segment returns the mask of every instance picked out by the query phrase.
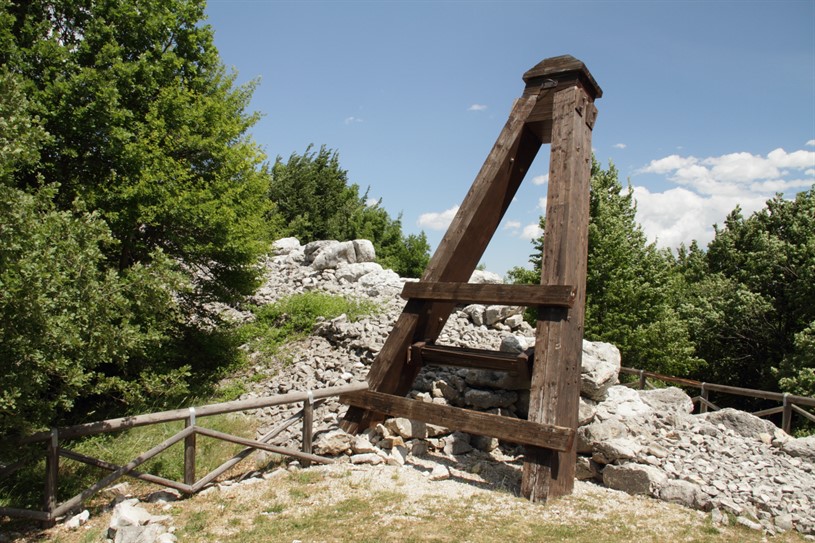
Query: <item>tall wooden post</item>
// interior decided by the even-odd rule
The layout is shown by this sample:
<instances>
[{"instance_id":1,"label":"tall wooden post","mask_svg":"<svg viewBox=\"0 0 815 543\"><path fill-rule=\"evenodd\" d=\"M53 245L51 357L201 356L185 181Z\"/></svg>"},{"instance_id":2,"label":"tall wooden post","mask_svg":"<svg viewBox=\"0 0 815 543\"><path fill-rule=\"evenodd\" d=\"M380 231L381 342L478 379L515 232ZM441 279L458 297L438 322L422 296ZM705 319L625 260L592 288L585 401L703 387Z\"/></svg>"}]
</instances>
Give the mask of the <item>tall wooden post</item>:
<instances>
[{"instance_id":1,"label":"tall wooden post","mask_svg":"<svg viewBox=\"0 0 815 543\"><path fill-rule=\"evenodd\" d=\"M585 301L591 159L591 134L596 113L593 103L594 97L583 85L574 84L555 90L552 110L551 149L541 285L573 285L576 289L576 299L572 309L548 307L540 310L537 323L535 355L530 391L529 421L573 428L577 428ZM522 494L534 502L571 493L574 485L576 451L574 443L569 451L564 452L528 447L523 471Z\"/></svg>"}]
</instances>

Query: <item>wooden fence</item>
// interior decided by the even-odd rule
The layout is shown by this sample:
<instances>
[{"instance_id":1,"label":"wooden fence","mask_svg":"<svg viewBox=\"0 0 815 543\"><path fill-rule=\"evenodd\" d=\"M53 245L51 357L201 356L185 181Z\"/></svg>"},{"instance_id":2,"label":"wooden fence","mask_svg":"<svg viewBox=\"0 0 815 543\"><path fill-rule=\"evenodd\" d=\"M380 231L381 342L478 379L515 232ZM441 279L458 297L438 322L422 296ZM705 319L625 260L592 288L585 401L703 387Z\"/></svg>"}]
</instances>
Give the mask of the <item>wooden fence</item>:
<instances>
[{"instance_id":1,"label":"wooden fence","mask_svg":"<svg viewBox=\"0 0 815 543\"><path fill-rule=\"evenodd\" d=\"M355 383L347 385L304 392L294 392L283 395L215 404L107 420L38 432L19 441L20 445L39 442L46 442L46 460L44 492L44 511L6 507L0 507L0 515L37 520L49 524L74 509L97 492L125 475L190 494L194 494L257 450L263 450L299 459L305 466L313 462L332 463L331 459L312 454L313 408L326 398L366 390L368 383ZM184 429L122 466L71 451L60 446L60 441L179 420L185 420ZM199 426L195 422L201 417L300 402L304 403L302 410L279 424L258 440L246 439ZM75 496L60 504L57 503L58 474L60 456L112 472ZM196 435L200 435L241 445L246 448L200 479L195 480ZM139 466L182 440L184 441L184 482L179 482L135 470ZM303 421L302 451L271 444L272 439L299 420ZM25 462L18 462L0 469L0 480L25 466Z\"/></svg>"},{"instance_id":2,"label":"wooden fence","mask_svg":"<svg viewBox=\"0 0 815 543\"><path fill-rule=\"evenodd\" d=\"M700 390L700 394L692 398L694 405L698 405L700 413L706 413L708 409L719 410L719 406L709 400L709 393L714 392L780 402L782 406L761 410L751 414L761 417L782 413L781 429L790 434L792 426L792 415L795 413L815 423L815 416L800 406L815 407L815 398L761 390L736 387L703 382L687 379L668 376L638 369L622 367L619 373L638 376L638 380L627 385L632 386L638 386L641 390L647 387L654 388L647 380L652 379L668 383L677 384L687 388L695 388Z\"/></svg>"}]
</instances>

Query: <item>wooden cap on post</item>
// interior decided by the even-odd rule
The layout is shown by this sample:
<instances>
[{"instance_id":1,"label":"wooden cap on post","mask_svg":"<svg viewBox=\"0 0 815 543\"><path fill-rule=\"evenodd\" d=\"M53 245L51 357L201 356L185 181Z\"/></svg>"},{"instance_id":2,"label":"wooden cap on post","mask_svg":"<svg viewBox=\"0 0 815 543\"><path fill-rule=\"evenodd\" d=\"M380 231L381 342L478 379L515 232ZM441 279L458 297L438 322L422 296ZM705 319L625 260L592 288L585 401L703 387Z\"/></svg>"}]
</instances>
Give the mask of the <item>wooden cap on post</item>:
<instances>
[{"instance_id":1,"label":"wooden cap on post","mask_svg":"<svg viewBox=\"0 0 815 543\"><path fill-rule=\"evenodd\" d=\"M602 97L602 90L586 67L582 62L570 55L563 55L545 59L523 74L523 79L526 84L526 92L538 91L542 88L551 88L567 82L577 81L583 87L593 100Z\"/></svg>"}]
</instances>

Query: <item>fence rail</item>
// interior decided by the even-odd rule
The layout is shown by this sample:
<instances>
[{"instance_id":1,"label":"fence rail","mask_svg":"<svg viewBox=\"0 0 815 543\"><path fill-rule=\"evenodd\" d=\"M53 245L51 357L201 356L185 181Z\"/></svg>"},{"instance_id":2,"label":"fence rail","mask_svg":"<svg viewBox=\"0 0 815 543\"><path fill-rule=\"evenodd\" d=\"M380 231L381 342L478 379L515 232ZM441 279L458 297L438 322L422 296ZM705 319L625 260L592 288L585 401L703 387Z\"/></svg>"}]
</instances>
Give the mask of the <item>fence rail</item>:
<instances>
[{"instance_id":1,"label":"fence rail","mask_svg":"<svg viewBox=\"0 0 815 543\"><path fill-rule=\"evenodd\" d=\"M41 442L46 442L46 461L43 511L0 506L0 515L37 520L49 525L78 506L97 492L125 475L190 494L196 493L257 450L263 450L299 459L305 465L312 463L332 463L333 460L312 453L313 422L313 409L329 397L367 390L367 383L354 383L347 385L247 400L228 402L101 421L54 429L33 434L18 441L20 445ZM119 465L71 451L60 446L59 441L180 420L185 421L185 428L124 465ZM201 417L256 409L300 402L304 404L301 410L279 424L257 440L243 438L199 426L195 422ZM60 456L112 472L85 490L61 504L57 504L57 493ZM196 435L204 436L243 445L244 449L200 479L195 480ZM181 441L184 441L184 481L180 482L137 471L137 467ZM271 440L299 420L303 420L302 451L274 445ZM0 480L26 466L25 462L17 462L0 470Z\"/></svg>"},{"instance_id":2,"label":"fence rail","mask_svg":"<svg viewBox=\"0 0 815 543\"><path fill-rule=\"evenodd\" d=\"M677 384L690 388L696 388L700 390L700 394L692 398L694 405L698 405L701 413L705 413L708 409L719 410L719 406L709 400L709 393L714 392L780 402L782 406L761 410L751 414L761 417L782 413L782 429L789 434L792 427L792 415L795 413L815 423L815 415L799 406L815 407L815 398L762 390L745 388L702 382L694 380L674 377L632 368L622 367L620 373L639 377L638 381L628 384L638 386L641 390L647 387L654 388L646 380L651 379L658 380L663 382Z\"/></svg>"}]
</instances>

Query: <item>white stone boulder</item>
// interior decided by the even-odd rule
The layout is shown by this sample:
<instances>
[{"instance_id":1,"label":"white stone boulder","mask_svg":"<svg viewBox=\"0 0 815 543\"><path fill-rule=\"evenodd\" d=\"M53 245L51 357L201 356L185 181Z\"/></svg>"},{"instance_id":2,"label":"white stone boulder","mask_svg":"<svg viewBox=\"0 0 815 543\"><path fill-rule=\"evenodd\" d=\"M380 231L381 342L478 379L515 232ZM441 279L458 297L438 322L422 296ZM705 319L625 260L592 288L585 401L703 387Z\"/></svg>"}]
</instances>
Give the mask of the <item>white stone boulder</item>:
<instances>
[{"instance_id":1,"label":"white stone boulder","mask_svg":"<svg viewBox=\"0 0 815 543\"><path fill-rule=\"evenodd\" d=\"M353 241L332 244L324 248L317 253L311 265L316 270L320 270L335 269L344 264L352 264L357 262L356 257L356 252Z\"/></svg>"},{"instance_id":2,"label":"white stone boulder","mask_svg":"<svg viewBox=\"0 0 815 543\"><path fill-rule=\"evenodd\" d=\"M354 437L342 430L338 429L319 435L314 444L314 448L315 454L326 456L335 456L343 454L351 448Z\"/></svg>"},{"instance_id":3,"label":"white stone boulder","mask_svg":"<svg viewBox=\"0 0 815 543\"><path fill-rule=\"evenodd\" d=\"M384 424L388 431L405 439L412 439L416 438L423 439L427 438L428 434L426 423L422 421L418 421L400 417L386 420Z\"/></svg>"},{"instance_id":4,"label":"white stone boulder","mask_svg":"<svg viewBox=\"0 0 815 543\"><path fill-rule=\"evenodd\" d=\"M666 483L667 477L661 470L652 466L633 463L621 465L607 465L603 470L603 484L610 488L623 491L629 494L637 495L658 496L661 486Z\"/></svg>"},{"instance_id":5,"label":"white stone boulder","mask_svg":"<svg viewBox=\"0 0 815 543\"><path fill-rule=\"evenodd\" d=\"M273 255L285 255L301 249L301 245L298 239L293 237L279 239L274 242L272 248Z\"/></svg>"},{"instance_id":6,"label":"white stone boulder","mask_svg":"<svg viewBox=\"0 0 815 543\"><path fill-rule=\"evenodd\" d=\"M581 394L596 401L603 401L608 389L619 382L618 377L621 365L621 357L618 348L610 343L598 342L592 342L584 340L582 348L581 379Z\"/></svg>"},{"instance_id":7,"label":"white stone boulder","mask_svg":"<svg viewBox=\"0 0 815 543\"><path fill-rule=\"evenodd\" d=\"M340 266L335 272L335 276L338 281L344 280L350 283L354 283L367 274L376 273L382 273L384 270L380 264L373 262L359 262Z\"/></svg>"},{"instance_id":8,"label":"white stone boulder","mask_svg":"<svg viewBox=\"0 0 815 543\"><path fill-rule=\"evenodd\" d=\"M463 311L470 319L475 326L481 326L485 324L485 316L486 306L479 304L472 304L464 307Z\"/></svg>"},{"instance_id":9,"label":"white stone boulder","mask_svg":"<svg viewBox=\"0 0 815 543\"><path fill-rule=\"evenodd\" d=\"M731 408L725 408L720 410L700 415L700 418L709 422L715 425L721 424L726 428L731 430L742 437L759 439L760 434L765 433L773 434L777 428L772 422L755 416L749 413Z\"/></svg>"},{"instance_id":10,"label":"white stone boulder","mask_svg":"<svg viewBox=\"0 0 815 543\"><path fill-rule=\"evenodd\" d=\"M475 270L472 274L469 280L469 283L480 284L503 284L503 280L500 275L496 274L497 273L481 270Z\"/></svg>"},{"instance_id":11,"label":"white stone boulder","mask_svg":"<svg viewBox=\"0 0 815 543\"><path fill-rule=\"evenodd\" d=\"M781 450L790 456L797 457L815 464L815 435L811 435L806 437L789 439L781 445Z\"/></svg>"},{"instance_id":12,"label":"white stone boulder","mask_svg":"<svg viewBox=\"0 0 815 543\"><path fill-rule=\"evenodd\" d=\"M638 392L642 400L655 411L664 414L670 413L687 414L691 414L694 408L692 399L682 390L676 387L667 387L667 388L648 390L640 390Z\"/></svg>"},{"instance_id":13,"label":"white stone boulder","mask_svg":"<svg viewBox=\"0 0 815 543\"><path fill-rule=\"evenodd\" d=\"M607 390L605 399L597 404L596 409L596 417L601 420L605 420L611 418L629 418L648 414L653 412L652 408L646 403L642 399L637 391L625 386L620 385L616 385L611 387Z\"/></svg>"}]
</instances>

